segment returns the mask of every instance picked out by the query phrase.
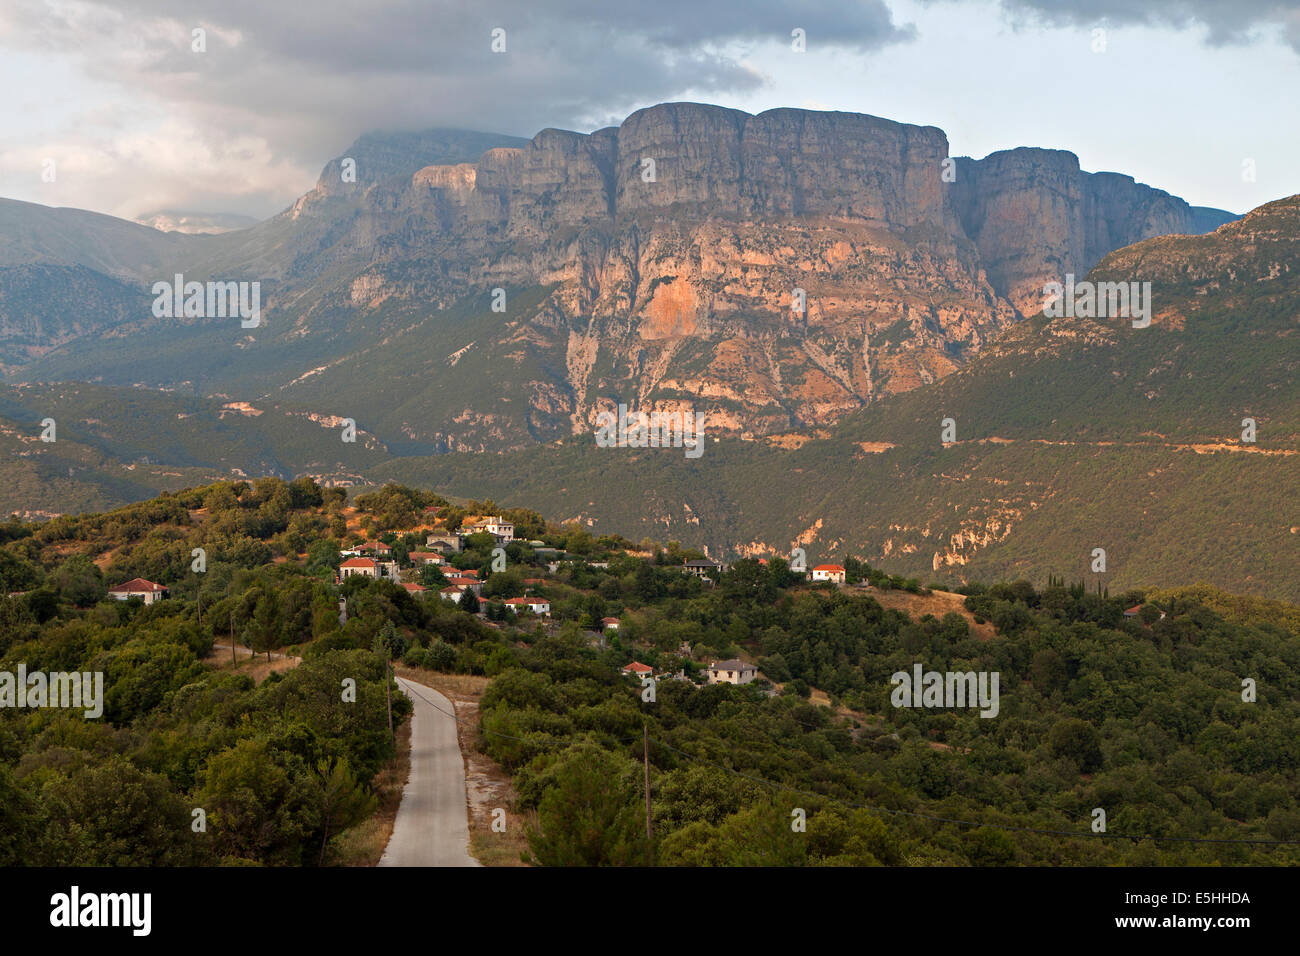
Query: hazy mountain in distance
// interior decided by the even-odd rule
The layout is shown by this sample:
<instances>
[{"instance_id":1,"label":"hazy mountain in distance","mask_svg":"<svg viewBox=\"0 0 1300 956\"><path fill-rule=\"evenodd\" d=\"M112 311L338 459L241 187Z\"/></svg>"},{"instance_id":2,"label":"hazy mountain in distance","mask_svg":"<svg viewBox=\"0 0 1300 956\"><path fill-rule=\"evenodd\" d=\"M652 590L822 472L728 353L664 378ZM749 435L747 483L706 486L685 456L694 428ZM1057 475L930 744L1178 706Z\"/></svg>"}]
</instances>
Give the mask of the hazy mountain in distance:
<instances>
[{"instance_id":1,"label":"hazy mountain in distance","mask_svg":"<svg viewBox=\"0 0 1300 956\"><path fill-rule=\"evenodd\" d=\"M187 234L218 234L246 229L257 224L260 220L250 216L228 213L216 213L172 210L161 210L135 217L136 222L164 232L177 232Z\"/></svg>"}]
</instances>

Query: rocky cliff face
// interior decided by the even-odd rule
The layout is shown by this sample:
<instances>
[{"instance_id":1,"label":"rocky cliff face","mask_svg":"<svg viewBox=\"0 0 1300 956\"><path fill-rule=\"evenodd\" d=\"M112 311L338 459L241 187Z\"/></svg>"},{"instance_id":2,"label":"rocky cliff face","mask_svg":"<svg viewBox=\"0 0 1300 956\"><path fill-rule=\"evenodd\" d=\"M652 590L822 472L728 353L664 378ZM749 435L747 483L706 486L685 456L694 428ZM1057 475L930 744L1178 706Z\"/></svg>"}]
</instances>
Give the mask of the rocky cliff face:
<instances>
[{"instance_id":1,"label":"rocky cliff face","mask_svg":"<svg viewBox=\"0 0 1300 956\"><path fill-rule=\"evenodd\" d=\"M1039 310L1044 281L1086 269L1115 247L1153 235L1204 228L1229 215L1200 209L1120 175L1084 173L1072 153L1024 148L955 162L956 180L944 175L949 145L943 131L859 114L779 109L756 115L709 105L673 102L638 111L616 127L585 134L548 128L528 141L449 131L362 138L344 156L356 160L357 182L343 182L341 157L326 166L317 187L279 217L239 233L207 238L186 272L273 280L264 297L267 326L248 338L281 336L282 349L256 386L318 404L373 378L376 350L392 348L400 359L422 354L437 371L438 388L373 410L406 440L436 448L495 450L589 430L597 412L618 402L646 407L692 401L716 432L767 434L826 423L883 395L905 391L945 376L1022 315ZM509 305L471 333L446 316L498 288L510 290ZM490 400L479 397L484 378L498 384ZM219 391L245 390L251 383L221 381ZM149 380L145 369L120 373L128 381Z\"/></svg>"},{"instance_id":2,"label":"rocky cliff face","mask_svg":"<svg viewBox=\"0 0 1300 956\"><path fill-rule=\"evenodd\" d=\"M474 163L432 165L414 172L405 190L371 190L365 204L383 215L368 216L344 238L349 249L374 248L367 282L349 291L352 306L422 297L444 304L461 294L497 287L553 286L543 305L528 316L506 314L500 340L523 340L559 374L532 380L533 410L574 431L585 431L599 411L618 401L641 405L688 400L704 406L715 430L766 434L826 422L883 394L904 391L944 376L1019 316L1039 310L1044 282L1072 271L1080 276L1106 252L1140 238L1202 226L1186 203L1120 175L1084 173L1072 153L1025 148L957 162L955 182L943 176L949 147L943 131L858 114L779 109L755 115L714 106L675 102L637 111L620 125L587 135L547 129L520 148L491 148ZM437 264L418 278L394 265L421 249L436 249ZM387 237L373 233L375 223L389 225Z\"/></svg>"},{"instance_id":3,"label":"rocky cliff face","mask_svg":"<svg viewBox=\"0 0 1300 956\"><path fill-rule=\"evenodd\" d=\"M1235 218L1227 212L1192 207L1182 200L1115 173L1088 173L1080 170L1077 157L1066 151L1023 148L993 153L982 160L959 159L952 197L964 231L976 242L993 288L1028 316L1042 309L1044 283L1071 273L1081 277L1109 251L1158 235L1207 232Z\"/></svg>"}]
</instances>

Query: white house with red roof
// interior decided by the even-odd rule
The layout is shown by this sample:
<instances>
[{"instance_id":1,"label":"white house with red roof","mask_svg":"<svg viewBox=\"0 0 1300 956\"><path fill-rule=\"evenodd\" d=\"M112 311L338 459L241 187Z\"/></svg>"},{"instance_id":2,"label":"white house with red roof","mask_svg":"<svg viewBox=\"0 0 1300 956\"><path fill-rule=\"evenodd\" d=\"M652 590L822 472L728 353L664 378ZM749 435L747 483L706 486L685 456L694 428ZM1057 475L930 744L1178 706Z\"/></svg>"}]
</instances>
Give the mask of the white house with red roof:
<instances>
[{"instance_id":1,"label":"white house with red roof","mask_svg":"<svg viewBox=\"0 0 1300 956\"><path fill-rule=\"evenodd\" d=\"M134 598L140 598L146 606L166 596L167 588L142 578L136 578L108 590L108 596L116 600L125 601Z\"/></svg>"},{"instance_id":2,"label":"white house with red roof","mask_svg":"<svg viewBox=\"0 0 1300 956\"><path fill-rule=\"evenodd\" d=\"M627 675L632 675L638 677L652 676L654 672L653 668L639 662L635 661L625 665L622 669L622 674Z\"/></svg>"},{"instance_id":3,"label":"white house with red roof","mask_svg":"<svg viewBox=\"0 0 1300 956\"><path fill-rule=\"evenodd\" d=\"M813 568L810 575L813 582L826 581L837 584L844 584L846 579L846 570L843 566L835 564L822 564Z\"/></svg>"},{"instance_id":4,"label":"white house with red roof","mask_svg":"<svg viewBox=\"0 0 1300 956\"><path fill-rule=\"evenodd\" d=\"M340 580L356 575L377 578L381 576L378 562L371 558L365 557L355 557L342 562L339 567L339 576Z\"/></svg>"},{"instance_id":5,"label":"white house with red roof","mask_svg":"<svg viewBox=\"0 0 1300 956\"><path fill-rule=\"evenodd\" d=\"M414 599L423 600L429 589L426 587L417 583L403 582L401 585Z\"/></svg>"},{"instance_id":6,"label":"white house with red roof","mask_svg":"<svg viewBox=\"0 0 1300 956\"><path fill-rule=\"evenodd\" d=\"M450 585L440 590L440 597L444 600L450 600L457 604L459 604L464 594L468 589L462 586L456 585Z\"/></svg>"},{"instance_id":7,"label":"white house with red roof","mask_svg":"<svg viewBox=\"0 0 1300 956\"><path fill-rule=\"evenodd\" d=\"M548 599L532 597L517 597L508 599L503 603L515 613L522 609L526 609L537 615L549 615L551 611L551 605Z\"/></svg>"},{"instance_id":8,"label":"white house with red roof","mask_svg":"<svg viewBox=\"0 0 1300 956\"><path fill-rule=\"evenodd\" d=\"M619 630L620 624L619 618L615 617L604 617L601 622L602 626L602 629L615 631Z\"/></svg>"},{"instance_id":9,"label":"white house with red roof","mask_svg":"<svg viewBox=\"0 0 1300 956\"><path fill-rule=\"evenodd\" d=\"M441 565L445 563L445 559L441 553L434 551L414 551L409 554L410 561L416 565Z\"/></svg>"}]
</instances>

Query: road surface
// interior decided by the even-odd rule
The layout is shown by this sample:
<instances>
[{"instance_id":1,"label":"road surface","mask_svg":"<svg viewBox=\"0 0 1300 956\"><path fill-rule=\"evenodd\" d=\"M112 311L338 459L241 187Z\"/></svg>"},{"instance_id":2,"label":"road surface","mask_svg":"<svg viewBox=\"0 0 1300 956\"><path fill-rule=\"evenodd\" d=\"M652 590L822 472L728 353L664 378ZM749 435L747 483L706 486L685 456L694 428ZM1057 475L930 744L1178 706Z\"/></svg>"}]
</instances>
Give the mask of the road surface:
<instances>
[{"instance_id":1,"label":"road surface","mask_svg":"<svg viewBox=\"0 0 1300 956\"><path fill-rule=\"evenodd\" d=\"M480 866L468 853L467 799L463 759L459 748L453 705L445 696L430 688L398 677L396 682L413 702L410 773L396 817L393 833L378 866Z\"/></svg>"}]
</instances>

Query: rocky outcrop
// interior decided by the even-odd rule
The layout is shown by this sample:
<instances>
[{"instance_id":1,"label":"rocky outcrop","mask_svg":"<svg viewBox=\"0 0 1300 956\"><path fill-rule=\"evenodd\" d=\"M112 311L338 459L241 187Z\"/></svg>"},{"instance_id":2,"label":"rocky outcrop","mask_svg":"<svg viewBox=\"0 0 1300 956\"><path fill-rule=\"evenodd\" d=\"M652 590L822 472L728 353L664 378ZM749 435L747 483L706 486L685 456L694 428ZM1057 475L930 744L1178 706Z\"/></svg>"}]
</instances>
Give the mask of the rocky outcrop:
<instances>
[{"instance_id":1,"label":"rocky outcrop","mask_svg":"<svg viewBox=\"0 0 1300 956\"><path fill-rule=\"evenodd\" d=\"M263 300L268 330L293 329L275 363L283 382L235 383L319 404L371 377L359 365L392 348L388 366L438 346L424 367L439 383L400 405L376 404L374 415L400 415L393 428L410 441L450 448L446 420L456 421L456 447L494 450L587 430L602 403L654 404L693 400L718 430L767 435L829 422L880 397L937 381L1041 304L1043 282L1087 269L1115 247L1158 234L1192 231L1228 219L1116 174L1082 172L1073 153L1021 148L952 163L943 131L854 113L777 109L755 115L711 105L671 102L635 112L620 125L585 134L547 128L529 140L449 130L362 138L324 169L316 188L279 217L245 231L203 238L185 274L269 279ZM511 290L505 312L484 312L495 289ZM464 335L450 314L492 317ZM486 377L501 385L490 399L468 400ZM344 158L356 161L356 182L343 181ZM127 381L148 380L151 370L126 369ZM233 391L225 380L208 389Z\"/></svg>"},{"instance_id":2,"label":"rocky outcrop","mask_svg":"<svg viewBox=\"0 0 1300 956\"><path fill-rule=\"evenodd\" d=\"M1021 148L991 154L981 160L959 159L951 197L965 233L976 243L994 290L1011 300L1022 314L1033 314L1042 307L1044 282L1061 281L1067 272L1081 277L1109 251L1158 235L1205 232L1236 218L1228 212L1189 206L1185 201L1116 173L1088 173L1081 170L1076 155L1060 150Z\"/></svg>"}]
</instances>

